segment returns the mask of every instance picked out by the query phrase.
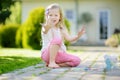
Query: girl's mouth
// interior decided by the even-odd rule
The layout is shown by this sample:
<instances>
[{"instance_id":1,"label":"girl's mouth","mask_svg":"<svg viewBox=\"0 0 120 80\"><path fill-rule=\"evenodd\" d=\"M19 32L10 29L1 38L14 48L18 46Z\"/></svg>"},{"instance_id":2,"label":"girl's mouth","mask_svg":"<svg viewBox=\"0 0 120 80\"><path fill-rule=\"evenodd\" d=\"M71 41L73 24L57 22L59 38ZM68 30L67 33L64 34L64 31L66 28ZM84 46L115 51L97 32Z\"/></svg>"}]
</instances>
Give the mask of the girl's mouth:
<instances>
[{"instance_id":1,"label":"girl's mouth","mask_svg":"<svg viewBox=\"0 0 120 80\"><path fill-rule=\"evenodd\" d=\"M55 21L57 20L53 20L53 23L57 22Z\"/></svg>"}]
</instances>

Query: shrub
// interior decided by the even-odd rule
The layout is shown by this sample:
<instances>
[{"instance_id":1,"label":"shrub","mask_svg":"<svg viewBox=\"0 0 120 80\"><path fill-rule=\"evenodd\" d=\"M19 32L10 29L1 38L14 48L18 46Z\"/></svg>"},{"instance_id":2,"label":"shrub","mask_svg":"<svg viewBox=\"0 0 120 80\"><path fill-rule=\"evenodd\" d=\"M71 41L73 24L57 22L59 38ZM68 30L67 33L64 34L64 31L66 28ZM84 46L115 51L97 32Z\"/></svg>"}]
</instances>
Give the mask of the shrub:
<instances>
[{"instance_id":1,"label":"shrub","mask_svg":"<svg viewBox=\"0 0 120 80\"><path fill-rule=\"evenodd\" d=\"M120 39L119 41L120 34L113 34L112 36L105 41L105 45L107 46L114 47L118 47L119 43L120 45ZM118 38L118 36L119 36L119 37Z\"/></svg>"},{"instance_id":2,"label":"shrub","mask_svg":"<svg viewBox=\"0 0 120 80\"><path fill-rule=\"evenodd\" d=\"M22 28L24 27L20 26L17 31L16 34L15 40L16 38L15 42L17 47L22 48L23 48L22 43Z\"/></svg>"},{"instance_id":3,"label":"shrub","mask_svg":"<svg viewBox=\"0 0 120 80\"><path fill-rule=\"evenodd\" d=\"M67 29L68 29L69 34L70 32L70 24L68 20L66 19L64 21ZM67 48L70 44L70 42L65 40L65 44Z\"/></svg>"},{"instance_id":4,"label":"shrub","mask_svg":"<svg viewBox=\"0 0 120 80\"><path fill-rule=\"evenodd\" d=\"M86 24L90 23L93 19L92 14L88 12L85 12L81 14L79 20L78 19L79 23Z\"/></svg>"},{"instance_id":5,"label":"shrub","mask_svg":"<svg viewBox=\"0 0 120 80\"><path fill-rule=\"evenodd\" d=\"M4 47L16 47L15 40L16 32L19 26L20 25L14 24L9 24L7 25L3 25L1 29L0 30L0 38L1 46Z\"/></svg>"},{"instance_id":6,"label":"shrub","mask_svg":"<svg viewBox=\"0 0 120 80\"><path fill-rule=\"evenodd\" d=\"M40 49L41 47L40 43L41 35L40 36L41 31L41 27L40 23L43 23L44 19L44 8L40 7L41 8L36 8L31 11L27 19L19 29L17 32L16 41L17 46L25 48L36 49Z\"/></svg>"}]
</instances>

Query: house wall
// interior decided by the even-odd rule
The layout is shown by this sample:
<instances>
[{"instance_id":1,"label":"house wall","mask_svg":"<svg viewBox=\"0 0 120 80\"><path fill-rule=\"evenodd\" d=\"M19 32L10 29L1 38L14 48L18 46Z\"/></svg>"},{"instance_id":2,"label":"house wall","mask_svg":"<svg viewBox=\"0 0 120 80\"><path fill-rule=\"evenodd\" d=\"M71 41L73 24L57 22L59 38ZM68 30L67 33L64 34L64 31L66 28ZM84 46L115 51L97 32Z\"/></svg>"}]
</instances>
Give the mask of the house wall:
<instances>
[{"instance_id":1,"label":"house wall","mask_svg":"<svg viewBox=\"0 0 120 80\"><path fill-rule=\"evenodd\" d=\"M103 45L105 40L100 40L99 37L99 29L98 18L99 18L98 14L100 10L108 10L110 13L110 18L109 23L110 21L109 28L109 36L108 34L109 38L113 33L114 29L120 26L120 7L119 3L120 5L120 0L34 0L36 1L32 0L23 0L22 5L22 22L24 22L27 18L29 14L29 12L33 9L37 7L41 7L41 6L46 8L49 5L53 3L56 3L60 4L61 7L63 11L64 16L66 16L66 12L69 11L73 12L72 13L72 19L67 19L70 21L71 27L71 34L74 35L75 35L79 27L80 29L81 27L81 25L77 26L76 22L76 18L78 18L80 14L82 14L84 12L89 12L91 13L93 18L92 22L86 25L86 30L87 40L82 42L78 41L77 44L78 45ZM76 10L76 2L74 1L78 1L78 9L77 11ZM77 15L76 11L77 13L78 10L78 16Z\"/></svg>"},{"instance_id":2,"label":"house wall","mask_svg":"<svg viewBox=\"0 0 120 80\"><path fill-rule=\"evenodd\" d=\"M100 40L99 37L99 30L98 17L99 19L98 12L101 10L108 10L110 13L110 22L109 29L110 27L109 32L109 36L108 34L109 38L113 33L115 28L120 26L120 12L119 8L120 10L120 6L119 3L120 5L120 0L80 0L79 3L79 14L83 13L84 12L90 12L92 14L93 20L90 24L86 26L86 31L88 39L87 42L84 43L92 45L99 44L104 44L105 40Z\"/></svg>"}]
</instances>

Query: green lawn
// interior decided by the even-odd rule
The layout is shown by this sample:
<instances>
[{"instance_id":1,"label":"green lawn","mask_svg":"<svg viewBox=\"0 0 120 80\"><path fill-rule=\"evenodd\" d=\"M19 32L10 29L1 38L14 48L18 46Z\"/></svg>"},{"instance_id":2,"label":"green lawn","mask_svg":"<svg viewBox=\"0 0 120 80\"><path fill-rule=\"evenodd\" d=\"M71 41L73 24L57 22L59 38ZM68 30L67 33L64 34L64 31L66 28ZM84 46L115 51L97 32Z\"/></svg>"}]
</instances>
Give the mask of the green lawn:
<instances>
[{"instance_id":1,"label":"green lawn","mask_svg":"<svg viewBox=\"0 0 120 80\"><path fill-rule=\"evenodd\" d=\"M0 49L0 74L6 73L14 70L23 68L29 66L37 64L42 62L40 58L40 51L36 50L32 50L22 49L16 49L10 48L12 49L8 48L4 48Z\"/></svg>"}]
</instances>

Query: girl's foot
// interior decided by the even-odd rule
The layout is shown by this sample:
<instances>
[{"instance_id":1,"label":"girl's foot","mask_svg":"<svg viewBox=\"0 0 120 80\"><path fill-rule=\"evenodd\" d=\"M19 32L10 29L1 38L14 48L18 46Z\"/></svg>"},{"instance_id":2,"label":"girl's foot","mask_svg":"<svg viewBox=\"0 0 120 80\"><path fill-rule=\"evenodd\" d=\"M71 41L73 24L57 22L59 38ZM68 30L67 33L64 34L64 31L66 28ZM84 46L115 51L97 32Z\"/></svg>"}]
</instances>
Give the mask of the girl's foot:
<instances>
[{"instance_id":1,"label":"girl's foot","mask_svg":"<svg viewBox=\"0 0 120 80\"><path fill-rule=\"evenodd\" d=\"M61 67L57 64L49 64L48 67L51 68L58 68Z\"/></svg>"}]
</instances>

